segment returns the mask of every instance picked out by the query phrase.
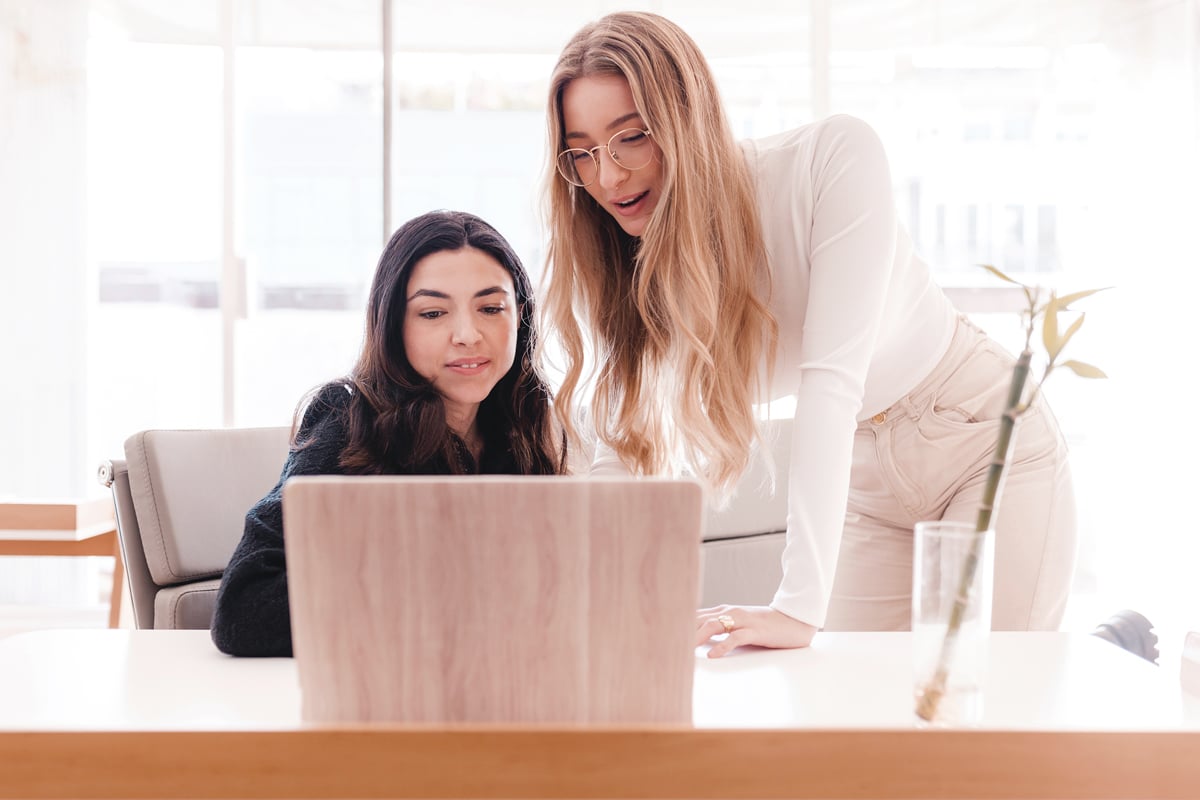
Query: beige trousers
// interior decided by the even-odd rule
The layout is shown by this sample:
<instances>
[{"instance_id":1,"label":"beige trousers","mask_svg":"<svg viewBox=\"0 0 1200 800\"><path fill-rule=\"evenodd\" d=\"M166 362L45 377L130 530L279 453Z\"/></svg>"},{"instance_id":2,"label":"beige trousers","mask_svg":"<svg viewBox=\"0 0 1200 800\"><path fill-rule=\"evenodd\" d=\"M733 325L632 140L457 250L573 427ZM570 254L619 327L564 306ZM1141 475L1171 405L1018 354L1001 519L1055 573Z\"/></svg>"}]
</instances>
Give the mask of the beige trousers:
<instances>
[{"instance_id":1,"label":"beige trousers","mask_svg":"<svg viewBox=\"0 0 1200 800\"><path fill-rule=\"evenodd\" d=\"M1011 378L1014 358L963 316L946 355L921 385L886 411L860 424L856 430L847 517L825 630L906 630L910 628L914 522L947 518L974 523L997 438L999 422ZM1016 444L993 521L996 530L993 624L995 630L1052 630L1058 627L1067 603L1076 554L1075 502L1065 442L1048 405L1040 398L1016 425Z\"/></svg>"}]
</instances>

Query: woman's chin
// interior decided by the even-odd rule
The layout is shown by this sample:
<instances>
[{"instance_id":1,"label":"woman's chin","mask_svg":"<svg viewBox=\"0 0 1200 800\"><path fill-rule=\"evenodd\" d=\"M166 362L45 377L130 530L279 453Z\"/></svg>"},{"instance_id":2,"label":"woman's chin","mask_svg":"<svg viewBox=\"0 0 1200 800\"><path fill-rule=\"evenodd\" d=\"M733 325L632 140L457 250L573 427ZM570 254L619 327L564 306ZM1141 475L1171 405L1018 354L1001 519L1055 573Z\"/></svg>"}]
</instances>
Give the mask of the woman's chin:
<instances>
[{"instance_id":1,"label":"woman's chin","mask_svg":"<svg viewBox=\"0 0 1200 800\"><path fill-rule=\"evenodd\" d=\"M639 239L643 234L648 222L648 217L639 216L635 218L625 218L617 217L616 220L624 232L628 235Z\"/></svg>"}]
</instances>

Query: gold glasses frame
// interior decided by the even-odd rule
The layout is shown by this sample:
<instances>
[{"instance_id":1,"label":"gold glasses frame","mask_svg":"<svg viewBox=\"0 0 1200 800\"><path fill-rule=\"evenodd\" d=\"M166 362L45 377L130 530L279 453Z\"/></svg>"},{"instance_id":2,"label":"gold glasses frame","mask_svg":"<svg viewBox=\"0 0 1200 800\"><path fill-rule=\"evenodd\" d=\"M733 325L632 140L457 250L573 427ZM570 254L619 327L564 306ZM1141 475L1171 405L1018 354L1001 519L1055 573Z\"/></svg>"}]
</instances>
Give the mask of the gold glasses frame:
<instances>
[{"instance_id":1,"label":"gold glasses frame","mask_svg":"<svg viewBox=\"0 0 1200 800\"><path fill-rule=\"evenodd\" d=\"M632 171L641 169L649 165L654 159L653 147L647 147L648 155L644 163L634 166L621 158L613 147L613 142L618 142L617 151L622 149L620 139L631 134L639 134L648 138L647 144L653 144L649 140L653 135L649 128L626 128L615 133L606 143L590 148L568 148L560 152L556 158L556 170L562 178L572 185L583 188L591 185L599 177L600 160L597 152L604 149L615 164L623 169ZM593 178L585 182L574 165L581 154L586 154L592 161L595 173ZM639 149L639 145L633 145Z\"/></svg>"}]
</instances>

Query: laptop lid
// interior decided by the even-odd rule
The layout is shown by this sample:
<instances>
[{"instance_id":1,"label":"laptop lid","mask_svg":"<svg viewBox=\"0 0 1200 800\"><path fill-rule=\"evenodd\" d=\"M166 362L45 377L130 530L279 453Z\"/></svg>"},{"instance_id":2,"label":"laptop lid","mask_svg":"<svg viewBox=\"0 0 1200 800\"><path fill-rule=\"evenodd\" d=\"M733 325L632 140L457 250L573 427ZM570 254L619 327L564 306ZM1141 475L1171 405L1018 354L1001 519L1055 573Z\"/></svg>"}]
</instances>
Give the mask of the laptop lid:
<instances>
[{"instance_id":1,"label":"laptop lid","mask_svg":"<svg viewBox=\"0 0 1200 800\"><path fill-rule=\"evenodd\" d=\"M682 480L611 478L481 476L365 477L320 476L291 478L283 489L283 507L293 641L302 693L303 719L320 722L437 722L690 723L703 499L698 483Z\"/></svg>"}]
</instances>

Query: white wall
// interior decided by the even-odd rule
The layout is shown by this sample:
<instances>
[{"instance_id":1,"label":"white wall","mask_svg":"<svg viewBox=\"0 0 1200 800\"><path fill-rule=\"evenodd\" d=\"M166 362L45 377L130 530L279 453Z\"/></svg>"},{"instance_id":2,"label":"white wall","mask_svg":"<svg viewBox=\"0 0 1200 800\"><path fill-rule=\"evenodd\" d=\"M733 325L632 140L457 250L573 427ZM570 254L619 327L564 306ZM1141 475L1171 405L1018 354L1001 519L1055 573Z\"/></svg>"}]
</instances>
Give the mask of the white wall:
<instances>
[{"instance_id":1,"label":"white wall","mask_svg":"<svg viewBox=\"0 0 1200 800\"><path fill-rule=\"evenodd\" d=\"M85 0L6 0L0 4L0 186L0 327L0 496L73 495L99 491L83 455L87 395L85 353L87 329L86 210L86 98L87 8ZM0 559L0 601L73 602L72 591L85 591L88 580L61 580L65 570L82 579L85 563L76 558L66 565L53 559Z\"/></svg>"},{"instance_id":2,"label":"white wall","mask_svg":"<svg viewBox=\"0 0 1200 800\"><path fill-rule=\"evenodd\" d=\"M7 187L0 195L0 375L3 380L0 437L0 495L76 494L84 489L87 472L80 460L86 389L83 383L86 325L86 71L87 10L85 0L16 0L0 5L0 183Z\"/></svg>"}]
</instances>

